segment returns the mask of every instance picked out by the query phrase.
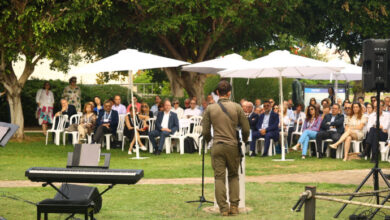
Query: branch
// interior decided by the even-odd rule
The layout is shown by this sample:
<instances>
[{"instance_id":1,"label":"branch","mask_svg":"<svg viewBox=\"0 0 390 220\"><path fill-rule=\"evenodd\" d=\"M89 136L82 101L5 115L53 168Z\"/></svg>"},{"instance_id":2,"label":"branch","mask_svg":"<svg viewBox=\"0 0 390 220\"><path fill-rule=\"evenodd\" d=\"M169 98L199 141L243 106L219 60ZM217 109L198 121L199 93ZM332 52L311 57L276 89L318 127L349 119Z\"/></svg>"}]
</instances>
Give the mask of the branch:
<instances>
[{"instance_id":1,"label":"branch","mask_svg":"<svg viewBox=\"0 0 390 220\"><path fill-rule=\"evenodd\" d=\"M181 60L185 61L185 60L174 47L171 43L166 37L167 36L161 35L163 34L158 34L158 36L163 43L167 48L171 54L172 54L175 59Z\"/></svg>"}]
</instances>

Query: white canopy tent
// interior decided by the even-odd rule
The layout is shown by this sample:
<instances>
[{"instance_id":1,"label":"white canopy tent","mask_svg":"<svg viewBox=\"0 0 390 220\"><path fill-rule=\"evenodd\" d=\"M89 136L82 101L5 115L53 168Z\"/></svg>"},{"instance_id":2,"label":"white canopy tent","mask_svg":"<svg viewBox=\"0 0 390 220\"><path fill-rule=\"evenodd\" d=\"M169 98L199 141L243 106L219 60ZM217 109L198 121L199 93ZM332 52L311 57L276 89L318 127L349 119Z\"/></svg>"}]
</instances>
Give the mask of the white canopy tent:
<instances>
[{"instance_id":1,"label":"white canopy tent","mask_svg":"<svg viewBox=\"0 0 390 220\"><path fill-rule=\"evenodd\" d=\"M133 89L132 72L135 72L139 70L152 69L158 68L177 67L183 65L189 64L189 63L173 59L155 55L147 53L140 52L134 49L126 49L118 52L118 53L95 62L84 66L73 71L70 73L97 73L104 72L125 71L129 71L129 88L131 91L131 100L132 106L135 106L133 100ZM136 159L141 159L139 156L139 145L137 139L137 133L135 133ZM133 115L134 127L137 127L135 117L135 111L133 107Z\"/></svg>"},{"instance_id":2,"label":"white canopy tent","mask_svg":"<svg viewBox=\"0 0 390 220\"><path fill-rule=\"evenodd\" d=\"M280 106L282 119L283 119L283 110L284 112L283 101L282 77L293 78L302 78L306 76L318 74L330 74L338 71L342 68L335 67L328 63L296 55L294 55L287 51L274 51L268 55L254 60L247 64L223 71L219 72L221 76L225 77L242 78L279 78ZM281 146L282 152L281 161L286 161L285 157L284 134L284 129L281 129Z\"/></svg>"},{"instance_id":3,"label":"white canopy tent","mask_svg":"<svg viewBox=\"0 0 390 220\"><path fill-rule=\"evenodd\" d=\"M335 97L337 100L338 82L339 80L352 81L362 80L362 67L350 64L338 59L336 59L328 62L330 65L342 68L339 72L334 72L330 74L323 74L309 75L304 77L305 79L322 80L329 80L332 82L333 78L335 81Z\"/></svg>"},{"instance_id":4,"label":"white canopy tent","mask_svg":"<svg viewBox=\"0 0 390 220\"><path fill-rule=\"evenodd\" d=\"M243 57L238 54L234 53L228 55L219 57L215 59L205 61L197 63L184 66L182 68L183 71L191 72L195 72L207 74L218 74L218 72L227 69L235 68L235 67L244 65L249 63L250 62L242 58ZM233 85L232 78L231 77L230 81L233 87ZM232 90L232 95L234 94Z\"/></svg>"}]
</instances>

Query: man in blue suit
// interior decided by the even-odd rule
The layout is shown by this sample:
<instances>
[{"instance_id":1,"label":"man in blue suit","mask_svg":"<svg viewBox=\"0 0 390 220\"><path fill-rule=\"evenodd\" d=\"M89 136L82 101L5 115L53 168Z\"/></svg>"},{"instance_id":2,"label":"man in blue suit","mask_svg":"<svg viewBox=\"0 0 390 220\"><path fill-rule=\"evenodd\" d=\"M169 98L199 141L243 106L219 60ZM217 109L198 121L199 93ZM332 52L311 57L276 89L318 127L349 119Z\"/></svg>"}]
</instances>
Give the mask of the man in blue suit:
<instances>
[{"instance_id":1,"label":"man in blue suit","mask_svg":"<svg viewBox=\"0 0 390 220\"><path fill-rule=\"evenodd\" d=\"M156 121L155 126L155 130L150 132L149 135L149 139L154 149L154 154L156 155L160 155L164 145L165 139L167 137L168 137L173 134L177 131L179 130L179 121L176 113L170 111L172 106L171 105L171 101L168 100L164 101L164 111L160 112L158 112ZM160 137L159 143L158 147L155 139L156 137Z\"/></svg>"},{"instance_id":2,"label":"man in blue suit","mask_svg":"<svg viewBox=\"0 0 390 220\"><path fill-rule=\"evenodd\" d=\"M105 134L111 133L115 136L119 120L119 116L117 111L113 110L112 109L112 102L107 100L108 101L105 101L103 106L104 108L99 111L95 133L93 137L93 142L96 143L100 143L102 138Z\"/></svg>"},{"instance_id":3,"label":"man in blue suit","mask_svg":"<svg viewBox=\"0 0 390 220\"><path fill-rule=\"evenodd\" d=\"M271 137L276 142L279 138L279 115L271 111L271 105L269 101L265 101L263 105L264 109L265 112L259 116L258 122L256 126L256 130L252 131L252 140L250 144L250 149L252 152L250 156L256 156L255 149L256 144L256 140L260 138L264 138L265 140L263 157L268 156L268 151L270 143Z\"/></svg>"}]
</instances>

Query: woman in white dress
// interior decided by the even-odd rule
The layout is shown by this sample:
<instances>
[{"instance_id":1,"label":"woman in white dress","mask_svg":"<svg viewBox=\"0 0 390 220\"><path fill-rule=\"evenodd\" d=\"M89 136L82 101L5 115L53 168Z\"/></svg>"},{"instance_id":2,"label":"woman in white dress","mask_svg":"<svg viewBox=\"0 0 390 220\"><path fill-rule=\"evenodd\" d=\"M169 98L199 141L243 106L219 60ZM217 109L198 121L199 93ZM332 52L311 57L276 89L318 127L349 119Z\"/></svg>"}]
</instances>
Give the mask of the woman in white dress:
<instances>
[{"instance_id":1,"label":"woman in white dress","mask_svg":"<svg viewBox=\"0 0 390 220\"><path fill-rule=\"evenodd\" d=\"M48 124L52 124L53 116L53 112L54 96L51 90L51 86L49 82L46 81L44 84L43 89L39 89L37 92L36 97L36 102L38 107L37 114L36 116L38 120L40 125L42 126L43 134L46 135L47 129Z\"/></svg>"}]
</instances>

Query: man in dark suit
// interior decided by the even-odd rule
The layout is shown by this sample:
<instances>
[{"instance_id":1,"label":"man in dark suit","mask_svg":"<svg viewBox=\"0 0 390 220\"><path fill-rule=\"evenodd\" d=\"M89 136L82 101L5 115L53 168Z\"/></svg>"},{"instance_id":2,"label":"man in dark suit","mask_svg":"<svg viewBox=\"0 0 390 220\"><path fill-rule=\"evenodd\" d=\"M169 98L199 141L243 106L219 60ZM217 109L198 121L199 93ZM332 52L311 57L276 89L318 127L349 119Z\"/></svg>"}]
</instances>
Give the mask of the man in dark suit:
<instances>
[{"instance_id":1,"label":"man in dark suit","mask_svg":"<svg viewBox=\"0 0 390 220\"><path fill-rule=\"evenodd\" d=\"M275 140L276 142L279 138L279 115L271 111L271 105L269 101L265 101L263 105L264 109L265 112L259 116L258 122L256 126L256 130L252 131L252 140L250 145L250 149L252 152L250 156L256 156L255 149L256 143L259 138L265 138L263 157L268 156L268 151L271 139Z\"/></svg>"},{"instance_id":2,"label":"man in dark suit","mask_svg":"<svg viewBox=\"0 0 390 220\"><path fill-rule=\"evenodd\" d=\"M164 145L165 139L167 137L168 137L173 134L177 131L179 130L179 121L176 113L170 111L171 109L171 103L169 100L165 100L167 101L164 101L164 111L160 112L158 112L156 121L155 126L155 130L150 132L149 135L149 139L154 149L154 154L156 155L160 155ZM160 137L159 143L158 147L155 139L156 137Z\"/></svg>"},{"instance_id":3,"label":"man in dark suit","mask_svg":"<svg viewBox=\"0 0 390 220\"><path fill-rule=\"evenodd\" d=\"M317 134L316 139L317 149L319 157L320 158L322 158L324 153L322 147L322 141L328 139L332 139L334 143L339 140L339 139L344 132L344 116L345 115L341 114L341 109L339 104L334 104L332 107L332 113L330 114L325 115L325 116L322 121L320 126L320 130ZM331 151L332 157L335 157L335 151Z\"/></svg>"},{"instance_id":4,"label":"man in dark suit","mask_svg":"<svg viewBox=\"0 0 390 220\"><path fill-rule=\"evenodd\" d=\"M61 105L61 110L55 114L55 116L66 115L68 116L68 121L65 126L66 127L70 126L69 125L69 121L72 116L78 113L77 112L75 106L67 103L69 102L65 99L61 99L60 101ZM56 121L56 123L55 127L57 127L58 123L58 121Z\"/></svg>"},{"instance_id":5,"label":"man in dark suit","mask_svg":"<svg viewBox=\"0 0 390 220\"><path fill-rule=\"evenodd\" d=\"M105 134L112 133L112 135L115 135L116 133L117 128L119 120L119 115L117 111L111 109L113 104L111 101L108 100L104 102L103 109L100 110L98 115L97 124L94 136L93 137L93 143L100 143L102 138Z\"/></svg>"}]
</instances>

